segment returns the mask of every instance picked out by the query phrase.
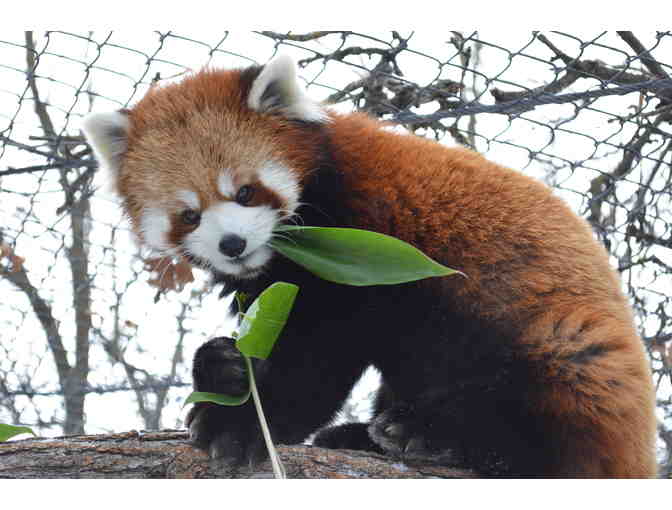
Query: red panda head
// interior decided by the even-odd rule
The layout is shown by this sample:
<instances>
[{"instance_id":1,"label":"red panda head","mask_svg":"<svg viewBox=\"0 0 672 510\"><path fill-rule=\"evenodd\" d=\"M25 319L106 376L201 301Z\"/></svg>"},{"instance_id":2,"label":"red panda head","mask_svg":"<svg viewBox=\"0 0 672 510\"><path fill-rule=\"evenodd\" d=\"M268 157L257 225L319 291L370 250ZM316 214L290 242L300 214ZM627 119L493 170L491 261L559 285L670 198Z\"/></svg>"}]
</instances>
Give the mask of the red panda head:
<instances>
[{"instance_id":1,"label":"red panda head","mask_svg":"<svg viewBox=\"0 0 672 510\"><path fill-rule=\"evenodd\" d=\"M146 245L161 253L181 255L197 265L229 277L243 279L256 277L272 256L269 242L278 223L292 216L298 207L303 182L314 168L319 148L311 136L315 129L306 129L328 121L328 115L321 106L307 98L297 81L294 63L288 57L278 57L263 67L254 67L243 70L204 70L176 84L153 88L130 110L91 114L84 119L83 130L101 166L111 173L135 232Z\"/></svg>"}]
</instances>

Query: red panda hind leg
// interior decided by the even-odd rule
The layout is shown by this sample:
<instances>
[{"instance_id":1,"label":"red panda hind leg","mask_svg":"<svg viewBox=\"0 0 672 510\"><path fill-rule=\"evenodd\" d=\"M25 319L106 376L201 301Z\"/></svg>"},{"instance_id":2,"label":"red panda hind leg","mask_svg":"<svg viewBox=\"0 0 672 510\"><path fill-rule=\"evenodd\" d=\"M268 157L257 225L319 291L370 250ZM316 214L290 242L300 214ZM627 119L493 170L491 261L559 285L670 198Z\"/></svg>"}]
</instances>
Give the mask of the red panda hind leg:
<instances>
[{"instance_id":1,"label":"red panda hind leg","mask_svg":"<svg viewBox=\"0 0 672 510\"><path fill-rule=\"evenodd\" d=\"M527 329L513 339L498 339L495 332L466 326L466 321L453 323L442 345L459 345L460 361L451 365L449 356L433 370L426 365L423 376L433 383L414 386L414 380L402 375L413 371L417 360L407 350L403 356L392 352L387 359L379 359L389 398L378 398L373 418L366 428L361 425L355 430L331 429L318 433L315 444L323 447L380 450L409 462L430 460L451 466L471 469L483 476L538 478L647 478L656 476L654 394L641 344L628 321L610 315L607 304L596 314L585 311L587 307L575 306L567 314L550 305ZM469 346L496 345L491 353ZM385 365L399 359L404 359L403 365ZM422 333L426 346L431 335ZM393 349L393 342L386 342L388 349ZM400 341L402 348L412 342Z\"/></svg>"},{"instance_id":2,"label":"red panda hind leg","mask_svg":"<svg viewBox=\"0 0 672 510\"><path fill-rule=\"evenodd\" d=\"M434 382L410 389L414 382L408 378L396 379L394 375L412 371L417 360L408 353L379 360L390 397L378 400L374 416L367 430L372 442L385 452L406 461L429 460L452 466L469 468L484 476L502 477L581 478L647 478L656 476L654 394L642 345L620 303L591 306L571 306L568 311L561 306L549 304L515 339L495 341L496 333L455 322L446 338L447 345L460 344L461 362L451 365L447 357L435 372L426 366L424 376ZM317 438L320 446L356 448L363 442L360 426L357 443L349 443L344 439L345 431L332 431ZM490 355L481 349L469 350L469 346L488 344L502 346L511 342L510 356L498 347ZM404 365L394 369L384 364L396 359L405 359ZM334 436L339 442L330 444Z\"/></svg>"}]
</instances>

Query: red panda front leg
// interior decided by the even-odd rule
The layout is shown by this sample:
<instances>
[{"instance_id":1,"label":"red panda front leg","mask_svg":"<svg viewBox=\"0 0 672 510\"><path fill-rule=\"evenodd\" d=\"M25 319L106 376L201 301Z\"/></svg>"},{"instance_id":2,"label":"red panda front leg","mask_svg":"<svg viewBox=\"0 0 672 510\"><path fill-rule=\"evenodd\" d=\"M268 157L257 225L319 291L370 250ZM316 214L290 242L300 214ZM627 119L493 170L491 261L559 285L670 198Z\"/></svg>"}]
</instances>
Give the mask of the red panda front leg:
<instances>
[{"instance_id":1,"label":"red panda front leg","mask_svg":"<svg viewBox=\"0 0 672 510\"><path fill-rule=\"evenodd\" d=\"M353 349L343 349L337 339L343 337L343 332L334 327L326 330L334 333L334 337L325 334L325 343L315 342L313 336L298 335L290 320L279 342L280 346L268 360L254 360L255 375L265 413L275 444L294 444L302 441L333 417L355 380L366 366L366 360L348 355ZM195 404L190 412L186 422L193 443L223 464L232 467L252 468L267 458L266 450L253 403L249 401L240 406L230 407L206 403ZM194 390L199 391L238 395L247 391L248 385L243 360L232 339L223 337L209 340L196 351L193 364Z\"/></svg>"},{"instance_id":2,"label":"red panda front leg","mask_svg":"<svg viewBox=\"0 0 672 510\"><path fill-rule=\"evenodd\" d=\"M198 447L207 451L212 458L219 459L224 465L239 466L245 461L254 464L264 459L264 446L261 440L261 431L251 406L226 407L204 402L194 404L187 417L186 422L192 442ZM232 338L220 337L212 339L200 346L195 355L192 370L194 391L228 394L234 396L243 395L248 391L249 385L244 361Z\"/></svg>"}]
</instances>

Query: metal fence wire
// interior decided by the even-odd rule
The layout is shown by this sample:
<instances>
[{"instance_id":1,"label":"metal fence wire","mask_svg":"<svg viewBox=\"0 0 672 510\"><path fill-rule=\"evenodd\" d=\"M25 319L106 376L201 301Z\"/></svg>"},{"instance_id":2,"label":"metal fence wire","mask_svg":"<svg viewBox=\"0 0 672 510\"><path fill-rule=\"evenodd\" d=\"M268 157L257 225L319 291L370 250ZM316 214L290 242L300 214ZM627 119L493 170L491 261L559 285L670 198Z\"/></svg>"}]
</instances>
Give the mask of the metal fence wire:
<instances>
[{"instance_id":1,"label":"metal fence wire","mask_svg":"<svg viewBox=\"0 0 672 510\"><path fill-rule=\"evenodd\" d=\"M221 323L221 305L211 298L204 278L185 284L183 292L159 292L151 285L159 275L132 241L127 225L80 132L80 120L88 111L114 110L134 104L152 84L177 80L202 66L239 67L265 62L279 51L295 57L309 94L341 111L363 110L419 135L474 148L493 160L544 180L590 223L609 252L632 302L658 387L662 467L672 470L672 314L669 303L672 286L672 32L521 33L417 32L356 33L352 31L216 33L180 34L168 31L138 34L55 31L37 34L23 32L0 42L0 420L32 424L44 431L79 430L95 431L116 428L105 410L116 404L143 427L181 424L180 400L188 393L190 352L212 332L202 326L213 310ZM86 415L67 394L86 398Z\"/></svg>"}]
</instances>

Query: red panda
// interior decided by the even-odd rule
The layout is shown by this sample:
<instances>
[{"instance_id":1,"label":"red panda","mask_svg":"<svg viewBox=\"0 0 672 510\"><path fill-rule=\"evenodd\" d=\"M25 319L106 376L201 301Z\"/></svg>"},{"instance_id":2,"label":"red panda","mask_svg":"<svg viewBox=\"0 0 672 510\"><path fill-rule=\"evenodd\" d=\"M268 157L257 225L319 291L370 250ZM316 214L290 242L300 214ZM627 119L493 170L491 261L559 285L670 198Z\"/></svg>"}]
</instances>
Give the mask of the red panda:
<instances>
[{"instance_id":1,"label":"red panda","mask_svg":"<svg viewBox=\"0 0 672 510\"><path fill-rule=\"evenodd\" d=\"M371 364L381 372L382 382L371 423L321 429L314 440L320 446L377 450L409 461L424 458L471 468L484 475L507 477L652 477L656 475L654 392L644 348L634 328L632 314L604 250L593 237L589 227L543 184L462 148L450 148L420 137L395 133L363 114L337 114L310 100L298 84L292 60L280 56L266 65L239 70L202 70L176 84L153 87L131 110L90 114L82 126L100 164L113 174L125 210L139 239L157 251L180 256L209 271L229 292L241 288L254 296L275 280L295 283L301 288L295 307L270 360L255 367L274 438L284 444L298 442L329 422L363 369ZM321 280L274 252L269 243L278 225L293 222L307 225L354 227L385 233L409 242L437 261L467 274L390 286L350 287ZM262 440L251 403L234 409L196 403L187 419L193 441L227 463L255 462L263 457ZM195 390L233 394L246 391L241 359L226 338L216 338L197 349L193 367Z\"/></svg>"}]
</instances>

